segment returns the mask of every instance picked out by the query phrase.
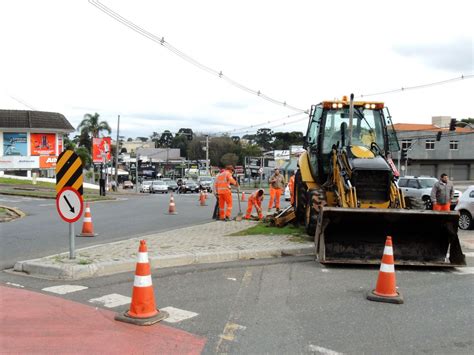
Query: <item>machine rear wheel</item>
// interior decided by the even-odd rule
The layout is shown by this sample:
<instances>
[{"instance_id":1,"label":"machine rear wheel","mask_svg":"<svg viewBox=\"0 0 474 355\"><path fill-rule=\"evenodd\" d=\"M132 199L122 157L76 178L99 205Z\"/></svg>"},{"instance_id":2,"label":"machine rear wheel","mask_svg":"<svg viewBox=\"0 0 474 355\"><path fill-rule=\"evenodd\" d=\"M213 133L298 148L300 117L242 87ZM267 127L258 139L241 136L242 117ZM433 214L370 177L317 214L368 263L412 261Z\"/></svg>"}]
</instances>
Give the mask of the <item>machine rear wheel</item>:
<instances>
[{"instance_id":1,"label":"machine rear wheel","mask_svg":"<svg viewBox=\"0 0 474 355\"><path fill-rule=\"evenodd\" d=\"M322 207L326 205L326 199L324 189L318 188L309 191L307 195L308 197L307 199L309 202L306 207L305 222L305 226L307 234L311 236L315 236L316 229L318 216L320 212Z\"/></svg>"},{"instance_id":2,"label":"machine rear wheel","mask_svg":"<svg viewBox=\"0 0 474 355\"><path fill-rule=\"evenodd\" d=\"M297 220L300 224L304 224L305 222L306 211L307 199L307 189L306 185L302 180L301 172L298 170L295 175L295 207L294 205Z\"/></svg>"}]
</instances>

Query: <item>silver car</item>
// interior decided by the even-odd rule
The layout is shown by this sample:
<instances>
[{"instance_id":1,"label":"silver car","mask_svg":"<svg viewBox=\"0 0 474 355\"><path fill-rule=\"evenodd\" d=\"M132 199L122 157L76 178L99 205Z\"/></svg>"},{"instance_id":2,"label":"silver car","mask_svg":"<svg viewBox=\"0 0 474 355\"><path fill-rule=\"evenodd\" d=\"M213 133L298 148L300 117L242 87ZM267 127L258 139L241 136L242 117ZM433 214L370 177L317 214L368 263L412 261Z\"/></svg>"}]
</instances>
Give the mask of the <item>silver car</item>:
<instances>
[{"instance_id":1,"label":"silver car","mask_svg":"<svg viewBox=\"0 0 474 355\"><path fill-rule=\"evenodd\" d=\"M474 228L473 215L474 217L474 185L470 185L466 191L462 193L455 210L460 212L459 224L459 228L465 230Z\"/></svg>"},{"instance_id":2,"label":"silver car","mask_svg":"<svg viewBox=\"0 0 474 355\"><path fill-rule=\"evenodd\" d=\"M168 186L165 181L156 180L158 181L153 181L150 187L150 193L168 193Z\"/></svg>"},{"instance_id":3,"label":"silver car","mask_svg":"<svg viewBox=\"0 0 474 355\"><path fill-rule=\"evenodd\" d=\"M152 185L152 181L148 181L150 180L146 181L143 181L140 187L140 192L145 193L150 192L150 186Z\"/></svg>"}]
</instances>

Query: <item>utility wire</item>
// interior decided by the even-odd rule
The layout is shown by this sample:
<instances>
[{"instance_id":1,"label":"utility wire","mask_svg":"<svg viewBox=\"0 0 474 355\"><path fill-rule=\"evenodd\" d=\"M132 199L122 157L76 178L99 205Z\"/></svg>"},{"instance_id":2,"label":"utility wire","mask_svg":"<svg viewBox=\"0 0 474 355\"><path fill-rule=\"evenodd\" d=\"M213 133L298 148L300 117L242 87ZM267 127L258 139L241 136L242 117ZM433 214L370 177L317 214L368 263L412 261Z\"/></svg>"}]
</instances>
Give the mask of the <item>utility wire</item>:
<instances>
[{"instance_id":1,"label":"utility wire","mask_svg":"<svg viewBox=\"0 0 474 355\"><path fill-rule=\"evenodd\" d=\"M405 91L410 90L425 88L435 86L441 85L461 80L474 78L474 74L470 74L466 75L462 75L459 77L451 78L446 80L430 83L413 86L408 87L404 87L397 89L390 90L376 93L366 94L358 96L358 98L362 98L371 96L382 95Z\"/></svg>"},{"instance_id":2,"label":"utility wire","mask_svg":"<svg viewBox=\"0 0 474 355\"><path fill-rule=\"evenodd\" d=\"M274 120L268 120L268 121L252 125L233 129L219 132L214 133L216 134L231 134L237 132L244 131L255 128L256 127L268 125L279 121L288 119L297 116L301 115L306 113L296 113L291 115L287 115L281 118Z\"/></svg>"},{"instance_id":3,"label":"utility wire","mask_svg":"<svg viewBox=\"0 0 474 355\"><path fill-rule=\"evenodd\" d=\"M197 67L205 71L226 81L233 86L252 94L256 95L272 103L289 108L289 109L303 113L308 111L286 103L286 101L280 101L272 98L264 94L259 90L254 90L238 82L223 74L223 72L215 70L199 62L183 52L182 52L164 40L164 37L160 37L153 34L117 13L97 0L89 0L89 3L93 5L104 13L143 36L163 46L184 60Z\"/></svg>"}]
</instances>

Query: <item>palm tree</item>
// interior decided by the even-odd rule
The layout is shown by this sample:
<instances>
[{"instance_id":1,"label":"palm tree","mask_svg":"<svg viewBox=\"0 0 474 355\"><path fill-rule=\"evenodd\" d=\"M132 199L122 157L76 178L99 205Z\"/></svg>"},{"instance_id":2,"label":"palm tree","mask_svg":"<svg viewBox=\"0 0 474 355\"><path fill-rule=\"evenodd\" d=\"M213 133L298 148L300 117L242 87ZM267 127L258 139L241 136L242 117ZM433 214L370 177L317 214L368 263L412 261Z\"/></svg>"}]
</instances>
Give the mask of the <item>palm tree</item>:
<instances>
[{"instance_id":1,"label":"palm tree","mask_svg":"<svg viewBox=\"0 0 474 355\"><path fill-rule=\"evenodd\" d=\"M100 115L98 113L92 114L88 113L84 115L84 119L82 120L77 129L81 131L81 133L84 131L93 138L98 138L101 131L106 131L110 134L112 130L107 121L103 121L99 122Z\"/></svg>"}]
</instances>

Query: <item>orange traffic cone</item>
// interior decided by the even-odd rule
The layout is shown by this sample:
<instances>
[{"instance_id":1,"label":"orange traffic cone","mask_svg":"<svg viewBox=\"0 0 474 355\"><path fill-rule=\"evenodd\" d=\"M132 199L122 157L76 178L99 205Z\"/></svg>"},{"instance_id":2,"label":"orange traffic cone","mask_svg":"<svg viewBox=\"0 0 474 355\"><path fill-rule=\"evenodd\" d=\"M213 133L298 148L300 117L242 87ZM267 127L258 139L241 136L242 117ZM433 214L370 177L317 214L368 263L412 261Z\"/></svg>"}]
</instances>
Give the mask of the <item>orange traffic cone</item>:
<instances>
[{"instance_id":1,"label":"orange traffic cone","mask_svg":"<svg viewBox=\"0 0 474 355\"><path fill-rule=\"evenodd\" d=\"M134 282L131 305L129 310L123 314L118 314L115 316L115 320L121 321L138 325L152 325L168 317L168 313L163 311L160 312L156 307L152 283L151 270L148 258L147 246L145 240L141 240L138 254Z\"/></svg>"},{"instance_id":2,"label":"orange traffic cone","mask_svg":"<svg viewBox=\"0 0 474 355\"><path fill-rule=\"evenodd\" d=\"M241 199L241 201L245 201L245 192L242 192Z\"/></svg>"},{"instance_id":3,"label":"orange traffic cone","mask_svg":"<svg viewBox=\"0 0 474 355\"><path fill-rule=\"evenodd\" d=\"M173 194L171 194L170 198L168 214L173 215L177 214Z\"/></svg>"},{"instance_id":4,"label":"orange traffic cone","mask_svg":"<svg viewBox=\"0 0 474 355\"><path fill-rule=\"evenodd\" d=\"M391 236L387 236L378 278L375 290L370 291L367 296L367 300L400 304L404 302L401 294L396 289L396 277L395 273L392 240Z\"/></svg>"},{"instance_id":5,"label":"orange traffic cone","mask_svg":"<svg viewBox=\"0 0 474 355\"><path fill-rule=\"evenodd\" d=\"M86 204L85 212L83 220L83 226L82 231L81 233L76 236L78 237L94 237L97 235L94 231L92 220L89 203Z\"/></svg>"},{"instance_id":6,"label":"orange traffic cone","mask_svg":"<svg viewBox=\"0 0 474 355\"><path fill-rule=\"evenodd\" d=\"M206 199L205 196L204 192L201 190L199 199L200 205L201 206L207 206L205 202Z\"/></svg>"}]
</instances>

